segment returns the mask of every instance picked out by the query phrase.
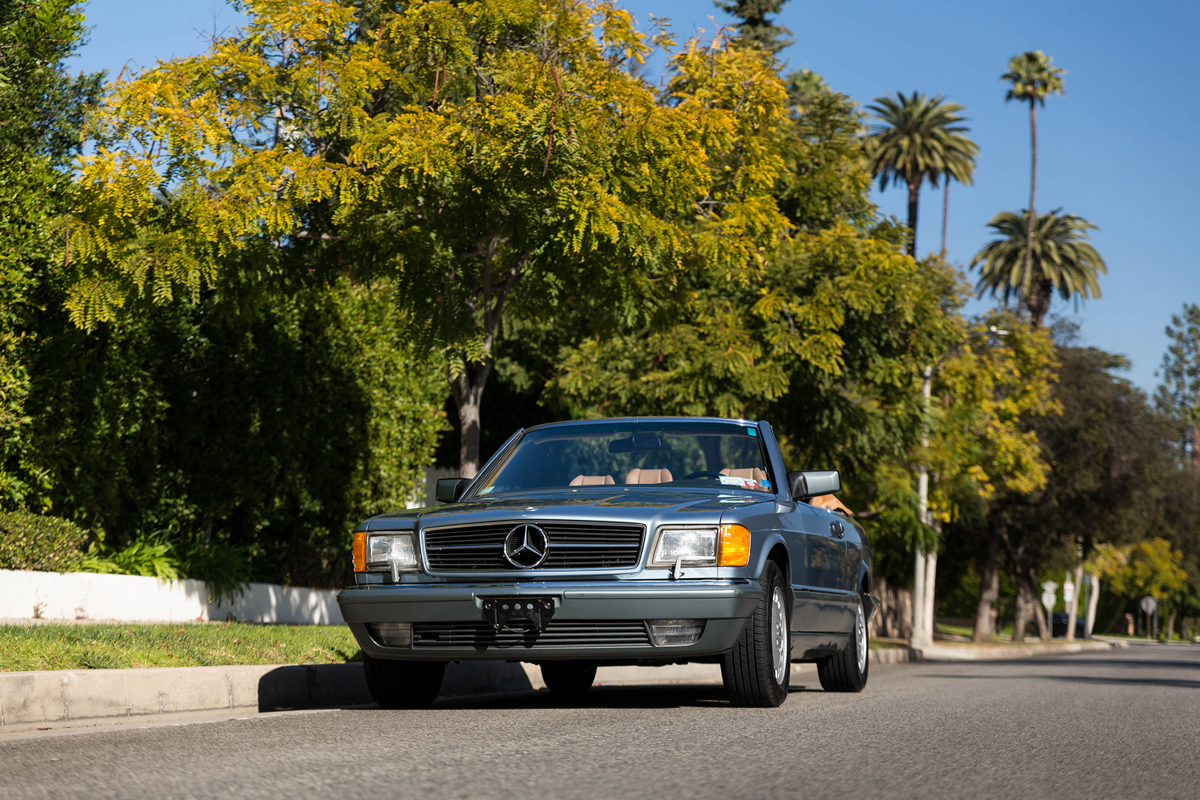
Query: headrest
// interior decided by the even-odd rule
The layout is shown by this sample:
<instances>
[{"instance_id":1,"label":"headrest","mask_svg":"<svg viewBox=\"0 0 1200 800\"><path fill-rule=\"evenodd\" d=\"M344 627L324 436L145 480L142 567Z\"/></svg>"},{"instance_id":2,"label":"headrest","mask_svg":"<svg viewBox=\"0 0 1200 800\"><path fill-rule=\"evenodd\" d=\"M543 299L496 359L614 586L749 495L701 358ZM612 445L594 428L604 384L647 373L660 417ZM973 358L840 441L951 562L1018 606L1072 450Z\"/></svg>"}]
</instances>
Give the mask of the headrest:
<instances>
[{"instance_id":1,"label":"headrest","mask_svg":"<svg viewBox=\"0 0 1200 800\"><path fill-rule=\"evenodd\" d=\"M576 476L569 484L571 486L586 486L609 485L615 485L615 482L611 475L594 476L581 474Z\"/></svg>"},{"instance_id":2,"label":"headrest","mask_svg":"<svg viewBox=\"0 0 1200 800\"><path fill-rule=\"evenodd\" d=\"M669 469L634 469L625 476L625 484L659 484L673 481L673 476Z\"/></svg>"},{"instance_id":3,"label":"headrest","mask_svg":"<svg viewBox=\"0 0 1200 800\"><path fill-rule=\"evenodd\" d=\"M727 468L720 471L720 475L737 478L756 480L766 480L767 476L765 470L758 468L736 469L729 469Z\"/></svg>"}]
</instances>

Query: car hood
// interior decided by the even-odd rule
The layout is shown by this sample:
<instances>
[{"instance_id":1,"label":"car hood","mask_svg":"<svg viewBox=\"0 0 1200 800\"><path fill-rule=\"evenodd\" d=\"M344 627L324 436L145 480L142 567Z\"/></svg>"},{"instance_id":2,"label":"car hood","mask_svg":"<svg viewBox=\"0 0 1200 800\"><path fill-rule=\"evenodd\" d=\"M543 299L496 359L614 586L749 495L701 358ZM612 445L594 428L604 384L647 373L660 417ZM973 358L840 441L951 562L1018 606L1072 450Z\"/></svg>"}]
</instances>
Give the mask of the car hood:
<instances>
[{"instance_id":1,"label":"car hood","mask_svg":"<svg viewBox=\"0 0 1200 800\"><path fill-rule=\"evenodd\" d=\"M610 489L605 491L565 492L537 492L516 496L477 499L467 502L388 513L371 518L358 527L361 531L413 530L419 521L421 526L497 522L507 520L577 520L645 523L650 526L662 524L717 524L725 511L763 502L771 502L775 498L739 492L657 489Z\"/></svg>"}]
</instances>

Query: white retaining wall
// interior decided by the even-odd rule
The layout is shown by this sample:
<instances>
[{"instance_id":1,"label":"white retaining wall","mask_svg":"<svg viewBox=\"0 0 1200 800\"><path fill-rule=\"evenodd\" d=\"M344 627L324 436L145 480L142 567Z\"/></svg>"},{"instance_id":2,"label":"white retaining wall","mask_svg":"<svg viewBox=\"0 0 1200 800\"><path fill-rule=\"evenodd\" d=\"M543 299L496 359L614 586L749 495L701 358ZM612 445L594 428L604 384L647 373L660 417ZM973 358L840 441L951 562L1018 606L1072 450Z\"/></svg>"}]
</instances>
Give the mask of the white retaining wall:
<instances>
[{"instance_id":1,"label":"white retaining wall","mask_svg":"<svg viewBox=\"0 0 1200 800\"><path fill-rule=\"evenodd\" d=\"M168 582L149 577L84 573L64 573L0 570L0 619L27 619L35 617L35 606L41 618L59 620L140 621L184 622L235 619L246 622L302 624L344 624L334 592L251 582L232 603L209 604L205 582L190 579Z\"/></svg>"}]
</instances>

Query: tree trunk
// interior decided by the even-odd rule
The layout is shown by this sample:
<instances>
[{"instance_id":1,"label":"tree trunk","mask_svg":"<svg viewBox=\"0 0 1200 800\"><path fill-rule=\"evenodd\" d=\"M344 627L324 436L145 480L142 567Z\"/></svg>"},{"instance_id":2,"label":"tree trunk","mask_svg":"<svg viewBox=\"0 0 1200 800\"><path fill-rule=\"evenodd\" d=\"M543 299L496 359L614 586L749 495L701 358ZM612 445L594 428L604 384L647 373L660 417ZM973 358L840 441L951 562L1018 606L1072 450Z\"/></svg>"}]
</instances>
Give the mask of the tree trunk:
<instances>
[{"instance_id":1,"label":"tree trunk","mask_svg":"<svg viewBox=\"0 0 1200 800\"><path fill-rule=\"evenodd\" d=\"M1176 613L1173 609L1169 611L1166 629L1165 628L1166 639L1169 640L1173 637Z\"/></svg>"},{"instance_id":2,"label":"tree trunk","mask_svg":"<svg viewBox=\"0 0 1200 800\"><path fill-rule=\"evenodd\" d=\"M919 179L915 184L909 181L908 216L908 224L911 234L909 252L910 256L916 259L916 237L918 217L918 206L921 181Z\"/></svg>"},{"instance_id":3,"label":"tree trunk","mask_svg":"<svg viewBox=\"0 0 1200 800\"><path fill-rule=\"evenodd\" d=\"M1194 427L1191 431L1191 460L1194 469L1200 469L1200 428Z\"/></svg>"},{"instance_id":4,"label":"tree trunk","mask_svg":"<svg viewBox=\"0 0 1200 800\"><path fill-rule=\"evenodd\" d=\"M1039 639L1047 642L1050 638L1045 612L1039 601L1036 583L1036 571L1032 565L1019 565L1016 571L1017 587L1017 609L1014 627L1013 642L1024 642L1024 628L1031 618L1036 622Z\"/></svg>"},{"instance_id":5,"label":"tree trunk","mask_svg":"<svg viewBox=\"0 0 1200 800\"><path fill-rule=\"evenodd\" d=\"M1028 571L1028 581L1037 623L1038 633L1039 639L1044 642L1050 641L1052 637L1047 618L1048 612L1041 604L1036 591L1036 577L1034 569L1031 567Z\"/></svg>"},{"instance_id":6,"label":"tree trunk","mask_svg":"<svg viewBox=\"0 0 1200 800\"><path fill-rule=\"evenodd\" d=\"M1000 533L997 529L1005 524L997 513L992 513L989 523L987 550L982 567L980 596L977 608L973 641L986 643L993 632L993 607L998 599L999 583L998 557L999 553Z\"/></svg>"},{"instance_id":7,"label":"tree trunk","mask_svg":"<svg viewBox=\"0 0 1200 800\"><path fill-rule=\"evenodd\" d=\"M1077 548L1077 559L1074 577L1075 592L1067 608L1068 618L1067 628L1065 636L1066 641L1071 641L1075 639L1076 618L1078 614L1079 597L1082 592L1083 571L1082 554L1082 547L1080 544Z\"/></svg>"},{"instance_id":8,"label":"tree trunk","mask_svg":"<svg viewBox=\"0 0 1200 800\"><path fill-rule=\"evenodd\" d=\"M478 473L480 462L480 441L481 401L486 384L492 368L490 356L485 362L472 369L468 367L456 376L450 376L450 383L460 422L460 478L474 478Z\"/></svg>"},{"instance_id":9,"label":"tree trunk","mask_svg":"<svg viewBox=\"0 0 1200 800\"><path fill-rule=\"evenodd\" d=\"M503 241L504 231L498 228L476 242L477 253L483 257L480 291L467 300L471 311L481 317L483 340L482 344L483 360L472 365L465 353L461 353L463 368L459 374L449 374L449 380L460 423L460 478L475 478L480 468L481 405L483 393L494 364L492 353L504 305L509 294L517 283L529 254L525 252L515 259L515 265L494 275L497 254Z\"/></svg>"},{"instance_id":10,"label":"tree trunk","mask_svg":"<svg viewBox=\"0 0 1200 800\"><path fill-rule=\"evenodd\" d=\"M1088 606L1086 611L1085 624L1085 634L1087 638L1091 638L1094 626L1100 587L1100 582L1098 576L1089 573L1088 578L1091 589L1089 593Z\"/></svg>"},{"instance_id":11,"label":"tree trunk","mask_svg":"<svg viewBox=\"0 0 1200 800\"><path fill-rule=\"evenodd\" d=\"M1027 590L1025 585L1018 575L1012 642L1019 643L1025 641L1025 629L1030 619L1031 603L1036 605L1036 598Z\"/></svg>"},{"instance_id":12,"label":"tree trunk","mask_svg":"<svg viewBox=\"0 0 1200 800\"><path fill-rule=\"evenodd\" d=\"M923 607L925 629L928 635L928 641L932 642L936 637L935 612L935 585L937 562L937 551L931 551L926 554L925 583L925 595Z\"/></svg>"},{"instance_id":13,"label":"tree trunk","mask_svg":"<svg viewBox=\"0 0 1200 800\"><path fill-rule=\"evenodd\" d=\"M948 212L948 199L950 179L947 175L945 177L943 204L942 235L941 250L941 254L944 258L947 252L947 234Z\"/></svg>"},{"instance_id":14,"label":"tree trunk","mask_svg":"<svg viewBox=\"0 0 1200 800\"><path fill-rule=\"evenodd\" d=\"M1041 327L1050 306L1053 293L1053 283L1048 279L1042 279L1035 284L1031 295L1025 302L1031 314L1032 324L1035 329Z\"/></svg>"},{"instance_id":15,"label":"tree trunk","mask_svg":"<svg viewBox=\"0 0 1200 800\"><path fill-rule=\"evenodd\" d=\"M1037 157L1036 106L1034 101L1031 97L1030 102L1031 148L1031 187L1030 200L1028 212L1029 216L1027 227L1027 237L1025 259L1025 269L1029 270L1031 266L1032 240L1034 232L1034 223L1036 219L1035 209L1036 177Z\"/></svg>"}]
</instances>

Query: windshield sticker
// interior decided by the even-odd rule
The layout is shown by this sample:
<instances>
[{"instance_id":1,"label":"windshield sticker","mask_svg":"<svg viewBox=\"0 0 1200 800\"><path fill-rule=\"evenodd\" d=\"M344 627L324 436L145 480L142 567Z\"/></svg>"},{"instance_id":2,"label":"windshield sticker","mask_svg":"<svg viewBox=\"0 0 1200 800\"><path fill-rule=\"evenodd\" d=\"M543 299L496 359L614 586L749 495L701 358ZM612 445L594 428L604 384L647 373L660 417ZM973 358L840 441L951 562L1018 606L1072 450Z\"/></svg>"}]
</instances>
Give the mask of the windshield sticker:
<instances>
[{"instance_id":1,"label":"windshield sticker","mask_svg":"<svg viewBox=\"0 0 1200 800\"><path fill-rule=\"evenodd\" d=\"M747 431L750 436L757 436L757 430L754 428L747 428Z\"/></svg>"}]
</instances>

